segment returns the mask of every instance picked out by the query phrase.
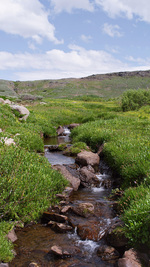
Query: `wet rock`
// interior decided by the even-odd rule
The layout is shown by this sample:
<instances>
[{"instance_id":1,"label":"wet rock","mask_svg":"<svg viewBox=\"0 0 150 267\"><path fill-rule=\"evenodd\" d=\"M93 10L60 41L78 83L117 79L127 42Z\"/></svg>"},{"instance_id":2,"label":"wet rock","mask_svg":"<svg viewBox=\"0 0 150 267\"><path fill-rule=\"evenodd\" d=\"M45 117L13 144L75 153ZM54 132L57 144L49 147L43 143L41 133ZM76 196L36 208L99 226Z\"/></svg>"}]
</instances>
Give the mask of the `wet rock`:
<instances>
[{"instance_id":1,"label":"wet rock","mask_svg":"<svg viewBox=\"0 0 150 267\"><path fill-rule=\"evenodd\" d=\"M95 153L88 151L83 151L81 152L80 152L77 156L75 160L76 163L82 166L92 165L91 166L95 169L93 170L98 171L99 167L99 163L100 159L97 153Z\"/></svg>"},{"instance_id":2,"label":"wet rock","mask_svg":"<svg viewBox=\"0 0 150 267\"><path fill-rule=\"evenodd\" d=\"M52 151L58 151L58 149L59 145L46 145L43 147L49 149L47 150L51 152Z\"/></svg>"},{"instance_id":3,"label":"wet rock","mask_svg":"<svg viewBox=\"0 0 150 267\"><path fill-rule=\"evenodd\" d=\"M53 254L58 256L59 257L70 257L71 256L71 252L70 254L67 250L63 250L63 248L59 246L55 246L57 245L53 246L52 245L50 252L53 253Z\"/></svg>"},{"instance_id":4,"label":"wet rock","mask_svg":"<svg viewBox=\"0 0 150 267\"><path fill-rule=\"evenodd\" d=\"M9 230L9 233L7 235L8 239L12 242L15 242L17 240L17 236L13 228L10 232Z\"/></svg>"},{"instance_id":5,"label":"wet rock","mask_svg":"<svg viewBox=\"0 0 150 267\"><path fill-rule=\"evenodd\" d=\"M9 264L7 263L0 263L0 267L9 267Z\"/></svg>"},{"instance_id":6,"label":"wet rock","mask_svg":"<svg viewBox=\"0 0 150 267\"><path fill-rule=\"evenodd\" d=\"M65 233L69 231L72 231L74 229L70 226L65 224L53 222L54 221L51 221L47 224L49 225L53 228L52 229L56 231L57 232L61 233Z\"/></svg>"},{"instance_id":7,"label":"wet rock","mask_svg":"<svg viewBox=\"0 0 150 267\"><path fill-rule=\"evenodd\" d=\"M76 191L77 191L80 185L80 179L75 177L67 170L65 166L61 165L57 165L53 166L53 168L54 169L60 172L70 183L70 184L75 192Z\"/></svg>"},{"instance_id":8,"label":"wet rock","mask_svg":"<svg viewBox=\"0 0 150 267\"><path fill-rule=\"evenodd\" d=\"M81 124L75 123L73 123L69 125L68 128L71 129L72 129L79 126Z\"/></svg>"},{"instance_id":9,"label":"wet rock","mask_svg":"<svg viewBox=\"0 0 150 267\"><path fill-rule=\"evenodd\" d=\"M83 217L87 217L86 218L94 214L94 205L91 203L82 203L78 204L76 207L72 207L72 209L74 213Z\"/></svg>"},{"instance_id":10,"label":"wet rock","mask_svg":"<svg viewBox=\"0 0 150 267\"><path fill-rule=\"evenodd\" d=\"M123 258L119 259L118 262L118 267L133 267L131 266L137 267L141 267L142 265L138 257L138 255L136 251L137 250L134 250L133 248L129 250L124 252Z\"/></svg>"},{"instance_id":11,"label":"wet rock","mask_svg":"<svg viewBox=\"0 0 150 267\"><path fill-rule=\"evenodd\" d=\"M107 233L106 240L107 238L107 241L111 246L116 247L123 247L123 246L127 245L128 241L128 240L125 236L123 231L122 230L123 222L118 218L114 218L111 223L111 225Z\"/></svg>"},{"instance_id":12,"label":"wet rock","mask_svg":"<svg viewBox=\"0 0 150 267\"><path fill-rule=\"evenodd\" d=\"M89 168L85 166L86 167L81 168L80 171L81 176L80 174L80 176L81 184L86 187L88 187L92 185L97 185L99 184L99 180L95 174L89 170L90 168ZM92 170L93 168L91 166Z\"/></svg>"},{"instance_id":13,"label":"wet rock","mask_svg":"<svg viewBox=\"0 0 150 267\"><path fill-rule=\"evenodd\" d=\"M97 251L97 255L103 259L101 260L108 261L109 261L119 258L119 254L117 250L115 248L108 246L102 246L100 247L99 247Z\"/></svg>"},{"instance_id":14,"label":"wet rock","mask_svg":"<svg viewBox=\"0 0 150 267\"><path fill-rule=\"evenodd\" d=\"M67 199L66 195L62 194L56 194L56 197L62 200L66 200Z\"/></svg>"},{"instance_id":15,"label":"wet rock","mask_svg":"<svg viewBox=\"0 0 150 267\"><path fill-rule=\"evenodd\" d=\"M63 213L67 213L71 211L72 209L72 207L70 206L64 206L63 208L62 206L61 213L65 214Z\"/></svg>"},{"instance_id":16,"label":"wet rock","mask_svg":"<svg viewBox=\"0 0 150 267\"><path fill-rule=\"evenodd\" d=\"M42 217L42 221L45 223L47 223L52 220L53 221L60 222L58 223L63 223L67 221L68 221L68 217L66 216L51 212L44 212Z\"/></svg>"},{"instance_id":17,"label":"wet rock","mask_svg":"<svg viewBox=\"0 0 150 267\"><path fill-rule=\"evenodd\" d=\"M58 135L59 136L63 135L64 131L64 128L61 126L59 126L56 131Z\"/></svg>"},{"instance_id":18,"label":"wet rock","mask_svg":"<svg viewBox=\"0 0 150 267\"><path fill-rule=\"evenodd\" d=\"M77 227L77 232L81 239L84 240L88 239L90 240L97 241L101 240L99 238L99 228L97 222L93 221L94 222L87 222L79 223Z\"/></svg>"},{"instance_id":19,"label":"wet rock","mask_svg":"<svg viewBox=\"0 0 150 267\"><path fill-rule=\"evenodd\" d=\"M69 187L66 187L63 192L64 195L65 193L66 197L70 197L73 192L73 188Z\"/></svg>"},{"instance_id":20,"label":"wet rock","mask_svg":"<svg viewBox=\"0 0 150 267\"><path fill-rule=\"evenodd\" d=\"M111 179L107 178L109 179L104 179L102 182L102 187L103 185L105 189L107 189L111 188L112 184L112 183Z\"/></svg>"}]
</instances>

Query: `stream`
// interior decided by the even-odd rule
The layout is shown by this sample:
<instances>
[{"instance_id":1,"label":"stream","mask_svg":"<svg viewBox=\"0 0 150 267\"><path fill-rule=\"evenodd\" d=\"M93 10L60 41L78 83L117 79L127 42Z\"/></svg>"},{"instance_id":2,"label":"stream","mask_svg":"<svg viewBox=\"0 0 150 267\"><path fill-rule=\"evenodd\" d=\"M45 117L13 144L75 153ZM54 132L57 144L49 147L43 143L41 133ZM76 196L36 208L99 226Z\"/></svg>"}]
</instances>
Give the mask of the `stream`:
<instances>
[{"instance_id":1,"label":"stream","mask_svg":"<svg viewBox=\"0 0 150 267\"><path fill-rule=\"evenodd\" d=\"M21 229L18 228L16 232L18 239L15 243L16 258L8 266L15 267L28 267L31 262L35 262L37 265L32 266L45 267L58 267L60 266L65 267L70 266L83 267L106 266L108 267L117 266L116 261L104 261L97 254L97 249L106 244L106 240L102 238L106 230L115 218L115 214L112 207L112 203L107 198L111 191L111 187L105 187L105 181L111 181L112 179L110 169L100 160L99 174L96 175L100 182L98 187L84 188L80 187L78 191L73 191L69 199L69 204L71 207L75 207L81 203L91 203L94 207L94 212L93 216L87 217L77 216L77 214L71 213L69 215L69 223L74 226L73 231L65 233L60 233L55 231L50 227L43 223L34 224L30 224ZM75 162L75 158L68 157L63 155L62 152L50 152L48 148L51 145L55 145L66 142L70 142L68 132L67 135L62 137L46 139L45 142L45 155L52 165L58 164L65 165L68 169L73 168ZM55 245L60 246L73 254L71 256L61 258L50 253L50 248Z\"/></svg>"}]
</instances>

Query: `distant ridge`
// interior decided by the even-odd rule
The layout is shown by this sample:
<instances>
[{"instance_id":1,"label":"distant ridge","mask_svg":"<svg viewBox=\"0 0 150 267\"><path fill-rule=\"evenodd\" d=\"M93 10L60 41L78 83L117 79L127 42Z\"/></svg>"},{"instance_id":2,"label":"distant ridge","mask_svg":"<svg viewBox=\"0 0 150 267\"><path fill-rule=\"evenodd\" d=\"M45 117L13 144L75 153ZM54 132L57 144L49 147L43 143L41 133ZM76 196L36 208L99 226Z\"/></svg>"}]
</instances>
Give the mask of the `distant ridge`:
<instances>
[{"instance_id":1,"label":"distant ridge","mask_svg":"<svg viewBox=\"0 0 150 267\"><path fill-rule=\"evenodd\" d=\"M49 79L49 80L23 81L14 81L0 80L0 96L11 97L15 97L20 98L24 100L37 100L43 98L71 98L84 96L91 95L106 98L110 98L119 97L125 90L132 89L138 90L139 88L146 89L150 90L150 69L145 71L132 71L118 72L102 74L94 74L86 77L78 78Z\"/></svg>"}]
</instances>

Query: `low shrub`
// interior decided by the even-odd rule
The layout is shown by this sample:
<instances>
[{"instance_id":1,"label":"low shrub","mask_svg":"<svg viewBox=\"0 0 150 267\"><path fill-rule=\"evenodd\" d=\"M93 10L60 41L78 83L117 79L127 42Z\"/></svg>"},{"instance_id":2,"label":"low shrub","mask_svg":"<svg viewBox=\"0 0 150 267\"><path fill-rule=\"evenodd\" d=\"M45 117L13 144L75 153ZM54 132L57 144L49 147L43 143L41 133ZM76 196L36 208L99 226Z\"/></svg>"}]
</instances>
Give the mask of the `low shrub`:
<instances>
[{"instance_id":1,"label":"low shrub","mask_svg":"<svg viewBox=\"0 0 150 267\"><path fill-rule=\"evenodd\" d=\"M150 104L150 90L144 90L141 89L137 90L131 90L125 91L122 97L122 109L123 111L136 110L145 105L146 105Z\"/></svg>"}]
</instances>

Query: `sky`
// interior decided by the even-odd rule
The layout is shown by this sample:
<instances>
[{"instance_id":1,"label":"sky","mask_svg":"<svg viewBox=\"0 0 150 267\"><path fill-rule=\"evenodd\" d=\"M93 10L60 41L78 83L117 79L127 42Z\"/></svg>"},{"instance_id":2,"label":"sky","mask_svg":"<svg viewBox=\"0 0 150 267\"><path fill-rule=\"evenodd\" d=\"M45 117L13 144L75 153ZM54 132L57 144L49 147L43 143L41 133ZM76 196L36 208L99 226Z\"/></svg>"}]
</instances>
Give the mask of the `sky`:
<instances>
[{"instance_id":1,"label":"sky","mask_svg":"<svg viewBox=\"0 0 150 267\"><path fill-rule=\"evenodd\" d=\"M47 79L76 78L85 77L90 75L123 71L146 70L150 70L150 0L50 0L0 0L0 79L19 81Z\"/></svg>"}]
</instances>

